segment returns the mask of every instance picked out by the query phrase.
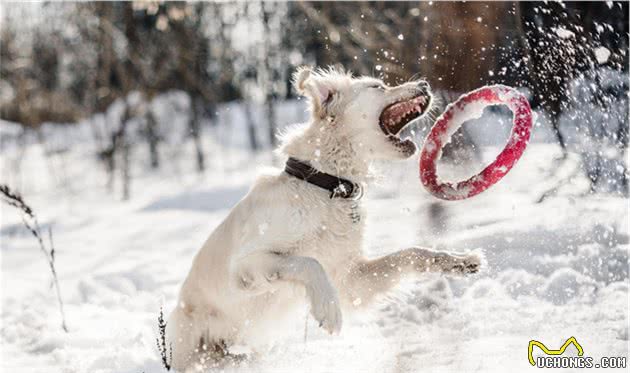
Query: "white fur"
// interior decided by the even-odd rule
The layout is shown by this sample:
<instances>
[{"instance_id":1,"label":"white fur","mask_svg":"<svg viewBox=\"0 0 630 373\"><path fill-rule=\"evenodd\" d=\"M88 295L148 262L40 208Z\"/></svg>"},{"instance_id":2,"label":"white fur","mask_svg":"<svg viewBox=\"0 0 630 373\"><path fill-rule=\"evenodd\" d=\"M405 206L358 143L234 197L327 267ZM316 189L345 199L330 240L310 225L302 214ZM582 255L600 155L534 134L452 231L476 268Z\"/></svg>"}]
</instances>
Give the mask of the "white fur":
<instances>
[{"instance_id":1,"label":"white fur","mask_svg":"<svg viewBox=\"0 0 630 373\"><path fill-rule=\"evenodd\" d=\"M358 201L329 197L329 192L278 170L273 174L259 177L249 192L234 208L210 236L194 259L191 269L181 289L178 304L170 316L167 333L173 348L173 365L179 372L191 367L216 352L215 345L247 344L264 335L264 328L280 326L285 312L295 312L295 307L307 300L313 317L327 332L338 333L342 326L342 311L370 303L374 296L391 288L403 275L430 271L475 272L481 260L475 254L463 257L416 248L399 251L382 258L367 261L362 252L365 214ZM418 82L410 82L394 88L380 89L381 81L373 78L353 78L348 74L334 70L320 70L300 69L294 76L295 88L310 99L311 121L286 135L281 150L284 154L306 161L321 171L347 178L357 183L367 183L370 162L377 159L400 159L410 156L402 153L388 141L378 124L379 115L387 105L418 94ZM363 218L358 223L349 217L355 207Z\"/></svg>"}]
</instances>

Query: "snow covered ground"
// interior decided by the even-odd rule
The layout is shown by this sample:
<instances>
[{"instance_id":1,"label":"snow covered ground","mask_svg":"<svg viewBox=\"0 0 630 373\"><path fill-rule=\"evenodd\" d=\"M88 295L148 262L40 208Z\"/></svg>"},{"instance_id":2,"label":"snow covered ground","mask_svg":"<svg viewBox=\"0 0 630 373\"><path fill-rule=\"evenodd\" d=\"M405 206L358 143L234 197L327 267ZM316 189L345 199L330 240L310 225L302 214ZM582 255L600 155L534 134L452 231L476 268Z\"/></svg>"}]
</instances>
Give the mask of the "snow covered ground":
<instances>
[{"instance_id":1,"label":"snow covered ground","mask_svg":"<svg viewBox=\"0 0 630 373\"><path fill-rule=\"evenodd\" d=\"M331 337L320 331L306 313L297 316L289 337L278 341L266 355L244 365L224 368L227 372L471 372L536 371L527 361L527 344L533 338L554 349L574 335L588 356L629 356L628 315L628 200L608 195L585 195L586 181L578 177L558 195L536 205L535 200L580 158L574 154L556 173L558 149L552 144L532 143L512 172L491 190L472 199L450 203L438 201L423 190L417 176L417 158L392 165L377 165L378 177L363 199L369 210L367 254L379 255L414 244L456 250L483 248L488 264L481 274L466 279L434 275L406 283L364 315L345 315L341 336ZM18 188L37 213L43 227L53 227L59 277L70 332L63 333L46 263L29 233L22 227L18 213L5 205L1 206L0 244L2 273L1 364L2 372L85 372L148 373L163 372L155 342L159 309L170 311L193 256L211 231L246 192L260 167L281 163L267 152L256 155L212 141L208 134L209 166L204 176L195 173L191 146L183 147L180 164L167 163L160 171L151 173L138 164L134 170L131 199L123 203L105 189L105 173L95 160L92 144L76 144L46 160L41 145L33 144L19 148L5 147L1 154L2 177ZM498 150L488 147L485 160Z\"/></svg>"}]
</instances>

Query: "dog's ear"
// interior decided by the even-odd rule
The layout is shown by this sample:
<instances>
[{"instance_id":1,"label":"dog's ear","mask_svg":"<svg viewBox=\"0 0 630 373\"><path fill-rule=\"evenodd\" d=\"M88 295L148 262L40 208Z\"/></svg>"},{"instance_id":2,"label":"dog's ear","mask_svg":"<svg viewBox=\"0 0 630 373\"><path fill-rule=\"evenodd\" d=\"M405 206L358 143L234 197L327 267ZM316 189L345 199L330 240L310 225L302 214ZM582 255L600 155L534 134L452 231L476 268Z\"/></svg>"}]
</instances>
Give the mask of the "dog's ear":
<instances>
[{"instance_id":1,"label":"dog's ear","mask_svg":"<svg viewBox=\"0 0 630 373\"><path fill-rule=\"evenodd\" d=\"M293 75L293 85L296 90L300 95L306 95L305 88L306 90L305 84L309 77L311 76L312 72L311 68L307 66L300 66Z\"/></svg>"},{"instance_id":2,"label":"dog's ear","mask_svg":"<svg viewBox=\"0 0 630 373\"><path fill-rule=\"evenodd\" d=\"M332 105L337 92L333 84L318 74L313 72L309 67L301 67L293 74L293 83L295 88L298 93L309 98L312 106L313 113L321 118L333 115L332 110Z\"/></svg>"}]
</instances>

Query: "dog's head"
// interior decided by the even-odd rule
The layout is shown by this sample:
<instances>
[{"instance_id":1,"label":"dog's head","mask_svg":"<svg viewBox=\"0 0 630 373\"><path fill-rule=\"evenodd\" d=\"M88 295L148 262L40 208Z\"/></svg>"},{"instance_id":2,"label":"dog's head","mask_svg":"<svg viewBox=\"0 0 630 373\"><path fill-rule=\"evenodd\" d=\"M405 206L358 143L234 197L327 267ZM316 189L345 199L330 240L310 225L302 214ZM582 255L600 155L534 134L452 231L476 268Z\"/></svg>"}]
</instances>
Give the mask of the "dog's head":
<instances>
[{"instance_id":1,"label":"dog's head","mask_svg":"<svg viewBox=\"0 0 630 373\"><path fill-rule=\"evenodd\" d=\"M407 158L415 153L416 147L411 139L401 139L399 135L410 122L426 113L430 106L432 98L428 83L423 80L410 82L394 87L387 86L379 79L368 77L354 78L349 74L333 69L314 71L308 68L300 68L294 75L294 85L297 91L309 99L311 114L314 120L324 124L326 130L339 138L352 143L353 147L369 159L398 159Z\"/></svg>"}]
</instances>

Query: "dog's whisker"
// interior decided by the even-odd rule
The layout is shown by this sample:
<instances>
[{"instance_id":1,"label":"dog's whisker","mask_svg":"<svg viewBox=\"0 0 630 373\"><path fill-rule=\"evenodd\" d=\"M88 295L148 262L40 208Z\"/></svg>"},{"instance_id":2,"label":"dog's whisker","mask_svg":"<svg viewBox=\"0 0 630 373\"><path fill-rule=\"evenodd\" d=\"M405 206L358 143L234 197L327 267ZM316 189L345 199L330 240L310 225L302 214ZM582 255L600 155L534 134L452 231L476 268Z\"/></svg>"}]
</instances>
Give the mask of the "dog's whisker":
<instances>
[{"instance_id":1,"label":"dog's whisker","mask_svg":"<svg viewBox=\"0 0 630 373\"><path fill-rule=\"evenodd\" d=\"M416 73L414 74L409 78L408 82L412 82L418 80L419 80L420 76L420 73Z\"/></svg>"}]
</instances>

